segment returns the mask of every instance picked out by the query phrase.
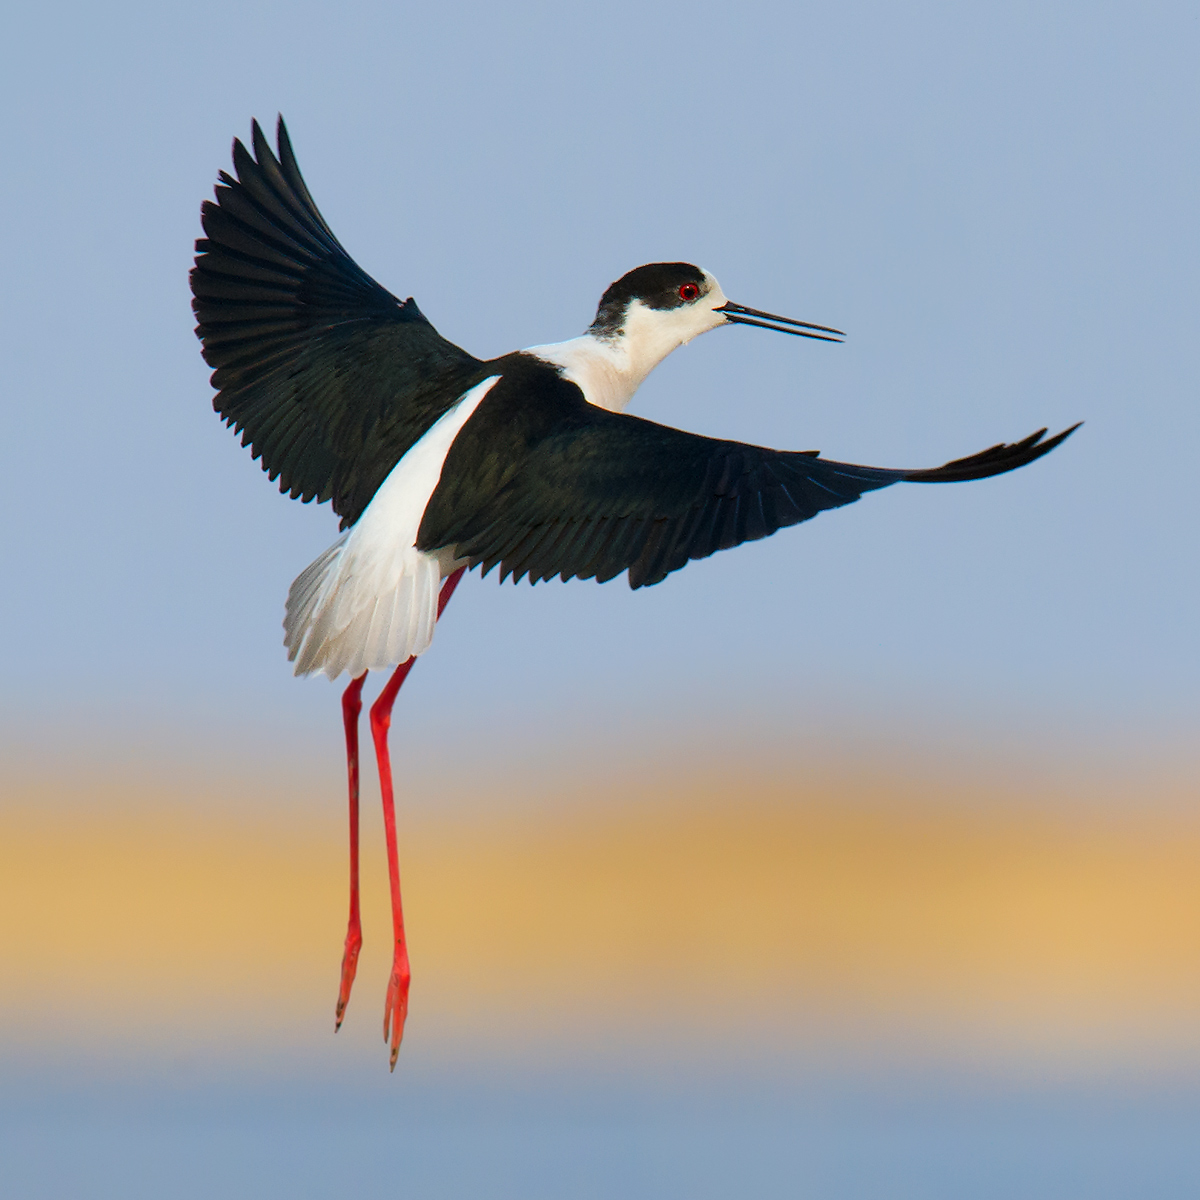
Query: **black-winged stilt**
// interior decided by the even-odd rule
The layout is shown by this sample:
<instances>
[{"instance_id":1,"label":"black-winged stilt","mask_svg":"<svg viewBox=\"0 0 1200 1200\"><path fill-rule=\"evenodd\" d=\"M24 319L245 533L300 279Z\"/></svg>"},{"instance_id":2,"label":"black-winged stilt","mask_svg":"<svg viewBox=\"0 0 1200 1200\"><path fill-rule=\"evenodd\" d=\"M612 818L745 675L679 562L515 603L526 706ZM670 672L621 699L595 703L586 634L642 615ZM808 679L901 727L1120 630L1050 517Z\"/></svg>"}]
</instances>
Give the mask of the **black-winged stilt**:
<instances>
[{"instance_id":1,"label":"black-winged stilt","mask_svg":"<svg viewBox=\"0 0 1200 1200\"><path fill-rule=\"evenodd\" d=\"M360 269L338 242L309 195L280 117L277 158L255 121L251 154L238 139L232 145L236 179L221 171L215 203L205 201L191 284L204 358L213 369L214 407L291 497L331 502L345 532L292 584L286 604L285 643L297 674L351 675L342 700L348 763L350 818L350 913L335 1020L341 1026L360 950L358 827L358 719L367 671L397 668L369 713L382 790L395 943L383 1025L394 1069L407 1011L410 974L402 914L388 735L393 701L465 570L500 566L500 579L610 579L627 570L631 588L654 584L695 559L765 536L896 482L951 482L984 478L1023 466L1056 447L1075 427L1043 441L1045 431L930 470L877 469L700 436L622 414L638 386L667 354L703 332L739 322L832 342L843 334L729 302L712 274L686 263L654 263L631 271L605 290L594 322L581 337L481 361L440 336L411 299L401 302Z\"/></svg>"}]
</instances>

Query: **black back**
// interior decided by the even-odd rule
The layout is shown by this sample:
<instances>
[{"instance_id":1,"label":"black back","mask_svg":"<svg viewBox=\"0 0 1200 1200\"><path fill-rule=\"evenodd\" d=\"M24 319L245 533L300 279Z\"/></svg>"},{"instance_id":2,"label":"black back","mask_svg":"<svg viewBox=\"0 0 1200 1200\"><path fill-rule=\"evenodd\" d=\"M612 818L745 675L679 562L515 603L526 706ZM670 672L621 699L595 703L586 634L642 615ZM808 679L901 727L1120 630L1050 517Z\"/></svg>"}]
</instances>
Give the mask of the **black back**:
<instances>
[{"instance_id":1,"label":"black back","mask_svg":"<svg viewBox=\"0 0 1200 1200\"><path fill-rule=\"evenodd\" d=\"M360 269L341 246L318 211L299 172L282 117L277 128L278 158L273 154L257 122L252 128L253 157L239 140L232 149L237 179L221 171L215 202L201 206L205 238L198 240L191 282L204 358L213 368L214 408L241 436L281 490L303 500L331 501L345 528L354 523L397 461L460 395L487 374L478 360L440 336L411 299L401 302Z\"/></svg>"}]
</instances>

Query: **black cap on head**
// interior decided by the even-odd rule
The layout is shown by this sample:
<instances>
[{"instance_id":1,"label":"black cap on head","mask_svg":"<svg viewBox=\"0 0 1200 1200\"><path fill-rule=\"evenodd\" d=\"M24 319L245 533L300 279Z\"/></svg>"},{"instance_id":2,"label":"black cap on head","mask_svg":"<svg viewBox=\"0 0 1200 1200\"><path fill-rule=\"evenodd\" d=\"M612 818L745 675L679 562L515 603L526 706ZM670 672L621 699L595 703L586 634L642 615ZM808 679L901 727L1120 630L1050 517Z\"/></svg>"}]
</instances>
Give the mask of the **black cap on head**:
<instances>
[{"instance_id":1,"label":"black cap on head","mask_svg":"<svg viewBox=\"0 0 1200 1200\"><path fill-rule=\"evenodd\" d=\"M662 310L678 307L689 302L680 295L680 288L689 283L703 287L706 279L703 271L690 263L649 263L632 270L610 285L603 295L591 331L599 335L614 335L620 328L629 305L635 298L651 308Z\"/></svg>"}]
</instances>

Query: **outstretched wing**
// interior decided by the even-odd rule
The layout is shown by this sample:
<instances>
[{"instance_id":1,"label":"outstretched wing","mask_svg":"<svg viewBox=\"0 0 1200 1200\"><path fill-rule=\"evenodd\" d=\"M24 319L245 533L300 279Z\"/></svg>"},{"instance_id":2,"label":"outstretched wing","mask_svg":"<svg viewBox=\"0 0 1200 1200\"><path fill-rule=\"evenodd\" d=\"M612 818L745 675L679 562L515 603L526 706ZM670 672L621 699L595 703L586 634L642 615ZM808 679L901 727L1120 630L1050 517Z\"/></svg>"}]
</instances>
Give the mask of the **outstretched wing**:
<instances>
[{"instance_id":1,"label":"outstretched wing","mask_svg":"<svg viewBox=\"0 0 1200 1200\"><path fill-rule=\"evenodd\" d=\"M418 547L426 551L454 545L457 554L486 571L500 563L502 579L596 578L603 582L628 569L631 588L655 584L690 561L772 533L858 499L862 494L900 481L953 482L999 474L1029 463L1057 446L1072 430L1043 441L1045 429L1014 445L1001 445L934 470L912 471L867 467L821 459L816 452L786 452L704 437L588 405L576 386L542 372L509 370L491 392L453 445L418 534Z\"/></svg>"},{"instance_id":2,"label":"outstretched wing","mask_svg":"<svg viewBox=\"0 0 1200 1200\"><path fill-rule=\"evenodd\" d=\"M236 179L221 171L215 201L202 204L203 238L196 242L197 255L191 276L198 335L216 387L214 406L285 492L304 500L331 500L345 527L353 524L396 462L453 401L483 376L479 361L439 335L411 298L402 303L363 272L345 251L317 210L298 168L282 117L277 128L278 158L271 150L257 122L253 123L253 156L239 140L232 146Z\"/></svg>"}]
</instances>

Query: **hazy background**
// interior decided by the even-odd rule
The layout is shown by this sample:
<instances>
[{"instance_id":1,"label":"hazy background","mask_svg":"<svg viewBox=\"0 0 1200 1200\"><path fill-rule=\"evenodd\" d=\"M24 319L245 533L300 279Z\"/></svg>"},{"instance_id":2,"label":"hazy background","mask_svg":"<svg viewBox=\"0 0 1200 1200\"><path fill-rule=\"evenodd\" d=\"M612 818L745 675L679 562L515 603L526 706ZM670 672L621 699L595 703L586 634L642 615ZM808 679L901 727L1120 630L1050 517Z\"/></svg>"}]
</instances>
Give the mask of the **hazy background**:
<instances>
[{"instance_id":1,"label":"hazy background","mask_svg":"<svg viewBox=\"0 0 1200 1200\"><path fill-rule=\"evenodd\" d=\"M6 666L0 681L0 1137L20 1195L496 1195L1176 1195L1196 1190L1200 1104L1200 897L1196 893L1197 513L1200 17L1186 4L632 4L43 5L0 16L0 388ZM384 1080L382 850L367 827L368 946L346 1029L330 1037L344 907L343 773L336 688L291 678L280 642L287 584L336 534L332 513L284 500L214 415L186 289L199 209L238 136L282 111L321 211L364 268L479 356L578 334L607 283L641 261L684 258L708 267L737 301L848 330L844 347L727 329L672 355L638 394L636 412L690 429L879 465L931 466L1041 428L1088 422L1053 456L1011 476L959 487L897 488L631 594L623 582L530 588L468 578L396 709L405 871L416 968L413 1017L397 1077Z\"/></svg>"}]
</instances>

